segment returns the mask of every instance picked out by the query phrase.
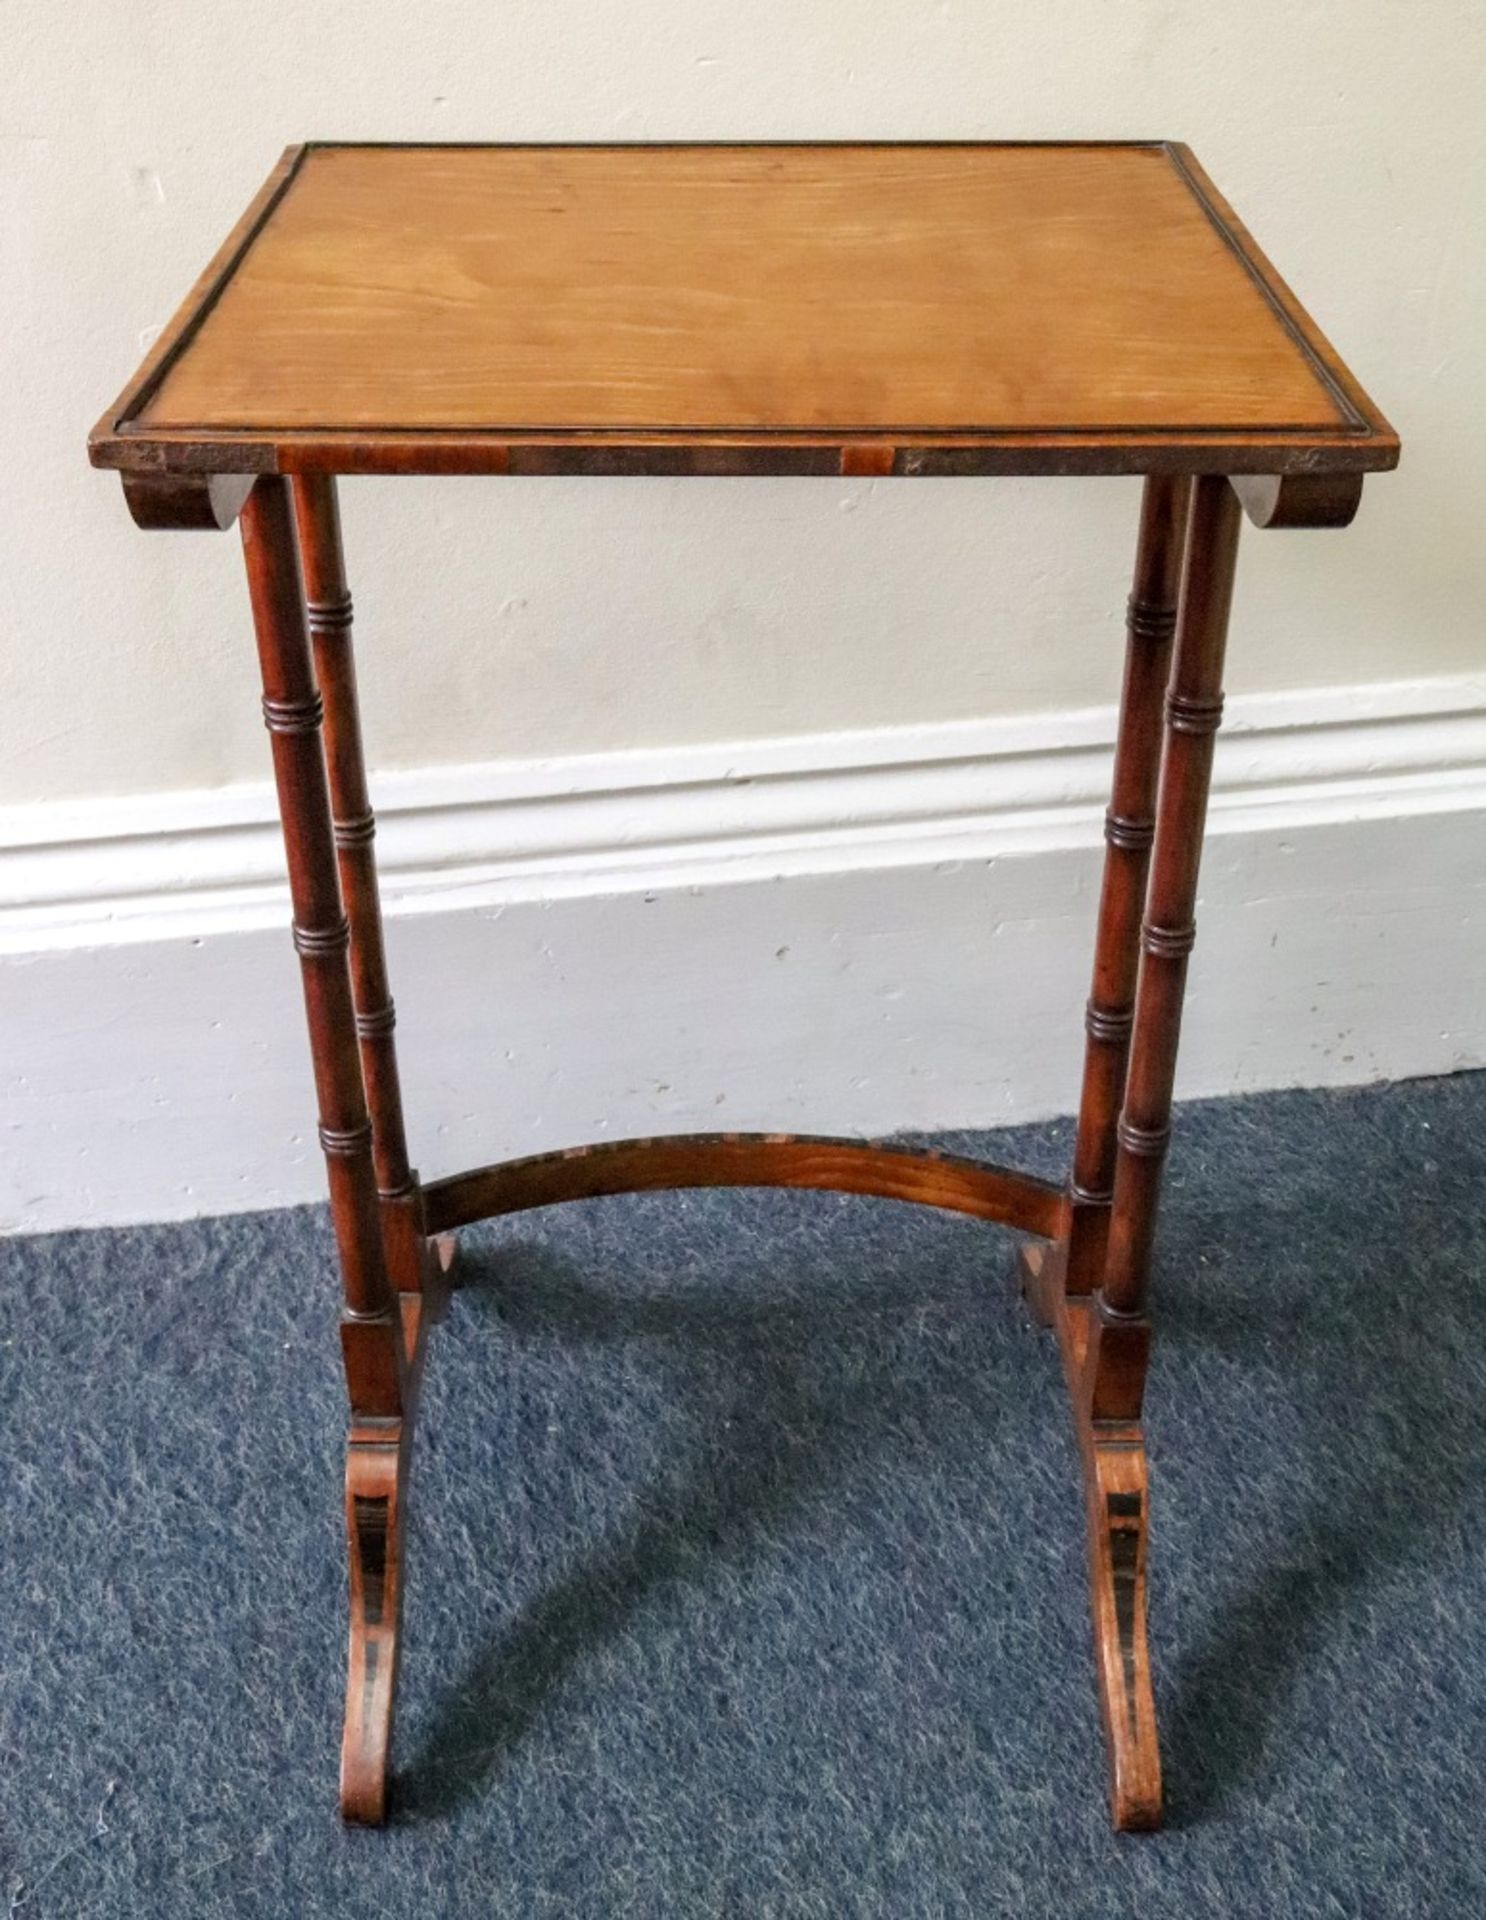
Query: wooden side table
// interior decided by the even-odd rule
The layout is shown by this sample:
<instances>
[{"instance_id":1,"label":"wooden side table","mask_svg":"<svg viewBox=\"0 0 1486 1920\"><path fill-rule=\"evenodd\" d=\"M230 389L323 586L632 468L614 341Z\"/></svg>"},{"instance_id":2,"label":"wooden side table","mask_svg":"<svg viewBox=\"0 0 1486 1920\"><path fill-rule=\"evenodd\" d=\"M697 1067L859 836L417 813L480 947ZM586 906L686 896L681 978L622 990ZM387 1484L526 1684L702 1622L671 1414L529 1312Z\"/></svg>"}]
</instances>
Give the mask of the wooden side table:
<instances>
[{"instance_id":1,"label":"wooden side table","mask_svg":"<svg viewBox=\"0 0 1486 1920\"><path fill-rule=\"evenodd\" d=\"M89 443L95 465L116 469L141 527L242 527L344 1293L351 1633L340 1798L347 1819L383 1819L397 1661L404 1503L417 1383L453 1231L469 1222L557 1201L650 1188L768 1184L883 1195L973 1214L1029 1236L1020 1274L1034 1312L1057 1331L1082 1454L1096 1655L1117 1827L1154 1827L1162 1791L1144 1615L1149 1492L1140 1414L1149 1347L1148 1283L1240 524L1341 527L1356 511L1364 473L1396 465L1397 439L1183 145L1166 143L589 146L305 146L289 149ZM1145 475L1076 1146L1065 1187L968 1159L836 1139L709 1134L589 1146L421 1182L409 1164L396 1063L336 497L337 474Z\"/></svg>"}]
</instances>

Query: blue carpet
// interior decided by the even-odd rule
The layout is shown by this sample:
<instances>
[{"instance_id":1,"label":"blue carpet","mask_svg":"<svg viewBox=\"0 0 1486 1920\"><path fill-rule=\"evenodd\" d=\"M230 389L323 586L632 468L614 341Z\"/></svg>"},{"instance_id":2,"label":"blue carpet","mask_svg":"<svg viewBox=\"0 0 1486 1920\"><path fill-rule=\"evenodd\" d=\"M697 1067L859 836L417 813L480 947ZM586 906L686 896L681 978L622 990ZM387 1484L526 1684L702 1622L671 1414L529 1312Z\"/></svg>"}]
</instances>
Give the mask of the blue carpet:
<instances>
[{"instance_id":1,"label":"blue carpet","mask_svg":"<svg viewBox=\"0 0 1486 1920\"><path fill-rule=\"evenodd\" d=\"M1076 1461L1052 1342L1029 1325L1011 1282L1008 1237L974 1222L866 1199L759 1193L633 1197L527 1216L465 1236L467 1286L435 1335L415 1472L395 1823L384 1833L343 1832L333 1812L342 1648L341 1426L327 1224L317 1209L0 1245L0 1888L19 1920L200 1916L888 1916L895 1920L969 1916L1476 1916L1486 1911L1486 1074L1337 1094L1273 1094L1182 1110L1160 1252L1160 1333L1148 1407L1154 1480L1153 1639L1172 1823L1155 1839L1109 1833L1086 1611ZM996 1138L992 1151L1060 1172L1070 1132L1065 1122Z\"/></svg>"}]
</instances>

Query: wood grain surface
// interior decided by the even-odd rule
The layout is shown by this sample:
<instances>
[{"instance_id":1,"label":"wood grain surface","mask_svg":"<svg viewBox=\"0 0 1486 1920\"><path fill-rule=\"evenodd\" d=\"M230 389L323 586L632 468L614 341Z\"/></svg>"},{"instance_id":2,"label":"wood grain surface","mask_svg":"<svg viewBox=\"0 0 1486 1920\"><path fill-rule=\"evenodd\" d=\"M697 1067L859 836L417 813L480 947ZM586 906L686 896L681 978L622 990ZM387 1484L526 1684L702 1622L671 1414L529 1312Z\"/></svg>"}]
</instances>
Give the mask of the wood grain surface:
<instances>
[{"instance_id":1,"label":"wood grain surface","mask_svg":"<svg viewBox=\"0 0 1486 1920\"><path fill-rule=\"evenodd\" d=\"M1182 148L1159 144L539 146L308 146L286 157L94 440L100 465L199 464L222 470L510 470L513 442L574 439L608 447L668 440L702 448L777 442L771 457L834 448L833 470L919 471L898 449L943 442L1011 448L998 470L1059 470L1057 440L1069 471L1125 471L1162 463L1135 455L1224 438L1255 451L1215 465L1273 472L1392 465L1392 434Z\"/></svg>"}]
</instances>

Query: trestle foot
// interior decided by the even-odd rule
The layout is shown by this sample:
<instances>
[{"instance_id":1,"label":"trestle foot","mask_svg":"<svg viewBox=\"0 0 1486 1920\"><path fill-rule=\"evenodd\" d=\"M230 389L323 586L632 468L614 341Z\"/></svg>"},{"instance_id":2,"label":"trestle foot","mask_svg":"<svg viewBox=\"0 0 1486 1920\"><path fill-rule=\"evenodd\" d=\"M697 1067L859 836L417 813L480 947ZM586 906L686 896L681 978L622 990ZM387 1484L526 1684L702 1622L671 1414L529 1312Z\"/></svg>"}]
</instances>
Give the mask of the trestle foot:
<instances>
[{"instance_id":1,"label":"trestle foot","mask_svg":"<svg viewBox=\"0 0 1486 1920\"><path fill-rule=\"evenodd\" d=\"M386 1818L391 1736L397 1669L401 1590L402 1492L406 1452L403 1422L394 1422L386 1433L354 1427L348 1447L345 1491L350 1563L350 1624L345 1716L341 1754L340 1805L343 1818L357 1824L380 1825Z\"/></svg>"},{"instance_id":2,"label":"trestle foot","mask_svg":"<svg viewBox=\"0 0 1486 1920\"><path fill-rule=\"evenodd\" d=\"M1090 1409L1097 1312L1091 1298L1064 1293L1063 1248L1058 1244L1021 1249L1017 1263L1020 1287L1035 1318L1057 1332L1080 1447L1086 1506L1088 1566L1096 1667L1108 1757L1111 1816L1120 1831L1150 1830L1160 1826L1162 1807L1161 1769L1146 1627L1146 1567L1149 1524L1148 1469L1140 1423L1093 1420Z\"/></svg>"},{"instance_id":3,"label":"trestle foot","mask_svg":"<svg viewBox=\"0 0 1486 1920\"><path fill-rule=\"evenodd\" d=\"M349 1630L347 1680L340 1774L340 1810L345 1821L362 1825L381 1825L387 1816L391 1749L399 1654L404 1506L418 1396L429 1327L442 1315L442 1278L432 1242L426 1242L428 1276L422 1289L398 1296L407 1363L403 1386L403 1418L373 1421L353 1418L347 1445L345 1501L349 1557Z\"/></svg>"}]
</instances>

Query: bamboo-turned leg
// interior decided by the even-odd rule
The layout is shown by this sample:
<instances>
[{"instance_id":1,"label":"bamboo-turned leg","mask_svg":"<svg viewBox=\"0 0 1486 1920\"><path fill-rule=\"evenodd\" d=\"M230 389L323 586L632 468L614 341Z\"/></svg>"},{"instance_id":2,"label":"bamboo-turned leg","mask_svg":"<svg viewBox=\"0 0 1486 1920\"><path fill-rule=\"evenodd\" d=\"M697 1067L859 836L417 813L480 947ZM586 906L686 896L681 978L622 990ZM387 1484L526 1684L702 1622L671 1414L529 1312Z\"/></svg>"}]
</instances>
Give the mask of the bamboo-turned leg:
<instances>
[{"instance_id":1,"label":"bamboo-turned leg","mask_svg":"<svg viewBox=\"0 0 1486 1920\"><path fill-rule=\"evenodd\" d=\"M370 802L362 744L352 632L352 602L347 583L335 478L317 474L294 477L292 487L316 676L323 700L327 770L341 885L349 921L351 978L389 1277L400 1293L418 1292L442 1270L431 1258L422 1233L418 1183L409 1163L395 1041L395 1011L389 988L375 852L375 820Z\"/></svg>"},{"instance_id":2,"label":"bamboo-turned leg","mask_svg":"<svg viewBox=\"0 0 1486 1920\"><path fill-rule=\"evenodd\" d=\"M347 1482L352 1604L346 1721L342 1755L342 1810L351 1818L376 1822L384 1816L388 1749L396 1665L398 1501L409 1378L404 1323L386 1268L348 957L349 929L342 903L321 730L322 704L314 676L288 483L276 476L259 478L242 512L242 534L289 872L296 948L299 952L335 1232L345 1293L341 1330L351 1411Z\"/></svg>"},{"instance_id":3,"label":"bamboo-turned leg","mask_svg":"<svg viewBox=\"0 0 1486 1920\"><path fill-rule=\"evenodd\" d=\"M1086 1055L1070 1190L1064 1285L1071 1294L1090 1294L1098 1287L1103 1269L1116 1160L1116 1130L1129 1050L1161 744L1162 698L1167 682L1191 491L1185 477L1152 475L1145 482L1134 576L1128 607L1125 667L1110 803L1105 822L1106 846L1091 994L1086 1011Z\"/></svg>"},{"instance_id":4,"label":"bamboo-turned leg","mask_svg":"<svg viewBox=\"0 0 1486 1920\"><path fill-rule=\"evenodd\" d=\"M1166 705L1166 744L1161 767L1156 831L1145 915L1128 1076L1120 1119L1114 1193L1104 1273L1098 1297L1099 1332L1091 1359L1091 1416L1097 1420L1136 1421L1140 1416L1149 1339L1146 1300L1160 1182L1167 1144L1188 957L1195 941L1194 914L1215 736L1222 715L1222 674L1241 514L1238 497L1223 477L1203 476L1195 485L1173 667Z\"/></svg>"}]
</instances>

